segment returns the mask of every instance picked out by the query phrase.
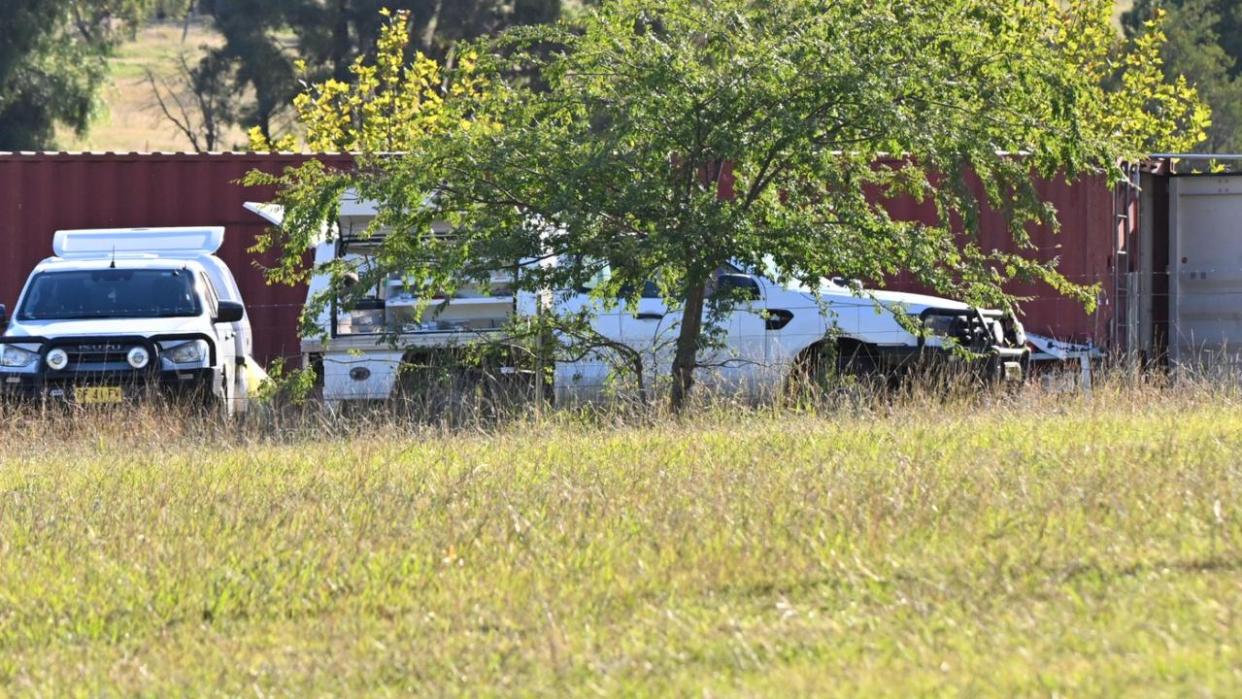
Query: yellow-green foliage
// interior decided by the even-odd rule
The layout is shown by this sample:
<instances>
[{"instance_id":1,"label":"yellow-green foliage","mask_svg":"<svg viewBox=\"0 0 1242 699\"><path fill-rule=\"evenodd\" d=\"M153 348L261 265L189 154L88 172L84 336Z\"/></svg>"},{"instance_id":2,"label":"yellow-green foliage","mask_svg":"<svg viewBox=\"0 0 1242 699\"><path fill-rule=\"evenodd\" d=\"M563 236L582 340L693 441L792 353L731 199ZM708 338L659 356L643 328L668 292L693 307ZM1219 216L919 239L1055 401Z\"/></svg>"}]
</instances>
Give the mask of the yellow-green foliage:
<instances>
[{"instance_id":1,"label":"yellow-green foliage","mask_svg":"<svg viewBox=\"0 0 1242 699\"><path fill-rule=\"evenodd\" d=\"M293 100L300 124L306 129L307 147L314 152L351 152L367 154L392 153L406 149L416 140L441 130L446 126L442 107L445 94L458 97L473 96L481 85L472 76L476 55L468 50L460 56L453 82L446 90L441 69L436 61L418 52L407 63L409 12L384 12L389 21L381 28L373 61L358 57L350 67L351 82L330 79L312 86ZM276 150L260 134L252 130L251 139L257 151Z\"/></svg>"},{"instance_id":2,"label":"yellow-green foliage","mask_svg":"<svg viewBox=\"0 0 1242 699\"><path fill-rule=\"evenodd\" d=\"M1089 80L1110 87L1084 104L1081 119L1088 124L1084 128L1104 138L1114 138L1129 144L1130 151L1120 154L1137 160L1156 152L1189 152L1207 139L1206 129L1211 125L1211 108L1200 97L1196 88L1183 75L1168 81L1163 72L1164 61L1161 52L1168 40L1164 29L1167 15L1162 9L1145 26L1145 31L1118 51L1119 40L1107 19L1117 10L1112 0L1074 0L1059 23L1055 40Z\"/></svg>"},{"instance_id":3,"label":"yellow-green foliage","mask_svg":"<svg viewBox=\"0 0 1242 699\"><path fill-rule=\"evenodd\" d=\"M167 423L125 431L79 423L7 422L0 462L0 692L51 696L143 693L153 695L540 694L801 695L1236 695L1241 689L1242 531L1242 413L1236 396L1100 391L1094 397L1033 397L1016 404L900 407L853 416L722 414L654 428L532 424L494 434L410 434L390 428L327 433L310 442L242 441L175 435Z\"/></svg>"}]
</instances>

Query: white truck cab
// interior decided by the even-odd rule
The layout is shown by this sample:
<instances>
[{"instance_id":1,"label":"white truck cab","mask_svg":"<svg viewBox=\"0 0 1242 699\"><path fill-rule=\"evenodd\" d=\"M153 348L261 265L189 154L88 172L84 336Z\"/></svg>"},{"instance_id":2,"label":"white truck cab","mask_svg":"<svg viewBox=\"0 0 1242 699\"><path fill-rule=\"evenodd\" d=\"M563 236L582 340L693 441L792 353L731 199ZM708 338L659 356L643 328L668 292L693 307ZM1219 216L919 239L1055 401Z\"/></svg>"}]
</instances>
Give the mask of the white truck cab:
<instances>
[{"instance_id":1,"label":"white truck cab","mask_svg":"<svg viewBox=\"0 0 1242 699\"><path fill-rule=\"evenodd\" d=\"M83 405L127 402L153 393L199 396L230 416L247 408L246 363L254 343L239 288L227 266L215 255L224 240L223 227L59 230L52 241L55 255L40 262L31 273L12 313L0 305L0 394L8 399L51 400Z\"/></svg>"}]
</instances>

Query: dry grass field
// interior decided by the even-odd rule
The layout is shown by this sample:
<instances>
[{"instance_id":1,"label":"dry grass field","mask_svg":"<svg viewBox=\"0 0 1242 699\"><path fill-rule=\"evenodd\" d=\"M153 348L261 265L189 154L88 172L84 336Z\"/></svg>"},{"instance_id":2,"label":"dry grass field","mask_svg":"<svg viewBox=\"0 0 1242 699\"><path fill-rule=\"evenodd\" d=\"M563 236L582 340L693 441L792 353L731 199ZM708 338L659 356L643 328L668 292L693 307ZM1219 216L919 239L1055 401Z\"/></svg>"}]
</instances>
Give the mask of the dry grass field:
<instances>
[{"instance_id":1,"label":"dry grass field","mask_svg":"<svg viewBox=\"0 0 1242 699\"><path fill-rule=\"evenodd\" d=\"M191 65L195 64L207 46L217 46L223 41L206 21L193 22L183 42L183 25L177 22L155 23L141 29L135 41L123 43L110 63L110 77L100 96L100 105L95 121L87 134L79 138L70 131L62 131L58 138L62 150L108 152L191 152L191 144L160 112L145 73L149 69L157 78L172 79L176 74L179 56L185 54ZM238 127L230 135L226 146L244 148L247 134Z\"/></svg>"},{"instance_id":2,"label":"dry grass field","mask_svg":"<svg viewBox=\"0 0 1242 699\"><path fill-rule=\"evenodd\" d=\"M652 422L557 413L538 421L457 431L326 421L268 427L199 428L183 418L153 414L88 416L4 414L0 431L0 693L39 695L388 695L1015 696L1238 696L1242 685L1242 394L1207 388L1160 389L1111 385L1092 394L885 402L822 413L720 409L685 420Z\"/></svg>"}]
</instances>

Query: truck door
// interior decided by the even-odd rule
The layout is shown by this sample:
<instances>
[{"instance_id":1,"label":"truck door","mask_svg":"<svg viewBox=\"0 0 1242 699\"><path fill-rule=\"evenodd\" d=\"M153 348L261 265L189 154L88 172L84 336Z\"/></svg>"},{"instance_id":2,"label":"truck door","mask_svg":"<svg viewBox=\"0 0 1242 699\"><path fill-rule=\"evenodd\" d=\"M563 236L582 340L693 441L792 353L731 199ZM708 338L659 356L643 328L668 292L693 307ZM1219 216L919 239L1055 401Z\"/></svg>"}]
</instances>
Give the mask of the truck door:
<instances>
[{"instance_id":1,"label":"truck door","mask_svg":"<svg viewBox=\"0 0 1242 699\"><path fill-rule=\"evenodd\" d=\"M555 383L558 399L589 399L598 395L606 386L613 366L618 360L615 351L602 347L596 350L583 352L567 361L557 361ZM600 338L615 342L621 337L620 307L608 308L602 301L592 298L590 286L559 294L556 303L557 310L562 316L577 313L588 312L590 330ZM591 342L590 338L566 338L576 342Z\"/></svg>"},{"instance_id":2,"label":"truck door","mask_svg":"<svg viewBox=\"0 0 1242 699\"><path fill-rule=\"evenodd\" d=\"M704 366L696 375L699 383L724 391L747 390L761 377L768 363L768 340L766 326L763 285L754 277L727 266L717 270L709 284L703 314L704 332L709 332L708 323L715 322L719 334L719 346L701 351L699 359ZM670 310L657 285L647 282L636 307L621 314L622 340L629 346L643 353L649 375L666 376L671 370L683 316L680 310Z\"/></svg>"},{"instance_id":3,"label":"truck door","mask_svg":"<svg viewBox=\"0 0 1242 699\"><path fill-rule=\"evenodd\" d=\"M647 281L634 308L621 307L619 316L621 342L642 355L645 371L649 377L664 374L670 369L675 349L676 334L679 330L682 313L678 310L670 310L656 284Z\"/></svg>"},{"instance_id":4,"label":"truck door","mask_svg":"<svg viewBox=\"0 0 1242 699\"><path fill-rule=\"evenodd\" d=\"M226 265L217 258L209 257L202 260L207 272L206 280L217 300L233 301L244 304L244 300L234 277ZM251 357L253 353L253 336L250 318L248 312L241 320L232 324L235 351L236 357Z\"/></svg>"},{"instance_id":5,"label":"truck door","mask_svg":"<svg viewBox=\"0 0 1242 699\"><path fill-rule=\"evenodd\" d=\"M236 337L237 331L234 323L218 323L212 322L216 347L218 365L224 369L229 381L228 389L231 393L230 397L235 396L233 383L236 379ZM201 273L199 282L203 289L203 294L210 316L214 320L218 316L219 308L219 299L209 278Z\"/></svg>"},{"instance_id":6,"label":"truck door","mask_svg":"<svg viewBox=\"0 0 1242 699\"><path fill-rule=\"evenodd\" d=\"M720 367L716 372L723 389L750 392L757 390L766 375L769 364L769 334L767 328L766 291L762 282L755 277L730 268L723 268L717 272L709 304L709 315L713 306L732 309L721 321L726 331L725 346L712 357Z\"/></svg>"}]
</instances>

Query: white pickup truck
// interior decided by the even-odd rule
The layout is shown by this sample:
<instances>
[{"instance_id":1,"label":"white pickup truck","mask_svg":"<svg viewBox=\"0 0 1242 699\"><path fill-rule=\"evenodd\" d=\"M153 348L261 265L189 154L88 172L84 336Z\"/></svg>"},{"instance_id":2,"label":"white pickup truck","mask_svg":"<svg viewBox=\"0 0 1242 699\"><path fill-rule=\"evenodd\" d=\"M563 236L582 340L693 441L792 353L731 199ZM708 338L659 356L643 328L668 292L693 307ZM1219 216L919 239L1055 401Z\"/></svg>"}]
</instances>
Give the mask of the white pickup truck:
<instances>
[{"instance_id":1,"label":"white pickup truck","mask_svg":"<svg viewBox=\"0 0 1242 699\"><path fill-rule=\"evenodd\" d=\"M951 300L915 294L866 290L850 282L828 281L815 290L784 285L756 272L724 265L713 278L712 291L728 288L729 312L716 319L722 341L703 357L703 381L726 391L761 393L782 387L793 372L822 368L829 357L837 370L896 374L937 357L955 359L961 355L950 348L963 347L981 356L978 365L986 375L999 379L1022 379L1031 355L1021 323L1012 317ZM534 293L519 290L513 282L521 267L497 271L484 289L476 285L459 288L451 298L421 299L411 294L400 275L392 275L349 304L333 303L316 318L317 332L302 337L303 363L316 368L323 382L323 397L331 407L346 401L386 400L410 388L411 368L434 364L438 352L450 357L464 346L484 341L503 345L512 320L542 312L565 313L588 311L593 336L642 358L646 377L667 376L672 359L672 345L680 323L680 311L669 309L653 283L643 290L636 308L601 303L588 288ZM331 281L323 266L341 259L363 273L383 242L383 233L367 230L375 212L373 205L346 197L342 202L337 229L314 247L315 272L307 296L312 300L329 289ZM553 374L557 400L591 399L607 389L618 362L605 348L556 362ZM283 210L270 204L247 204L248 209L280 226ZM519 366L501 367L510 373L520 372ZM910 332L921 324L927 332Z\"/></svg>"},{"instance_id":2,"label":"white pickup truck","mask_svg":"<svg viewBox=\"0 0 1242 699\"><path fill-rule=\"evenodd\" d=\"M248 390L244 368L252 348L251 330L238 286L226 265L215 254L224 240L222 227L57 231L52 242L55 255L40 262L30 275L11 315L0 305L0 395L8 399L55 401L81 405L128 402L154 393L195 396L228 415L246 411Z\"/></svg>"},{"instance_id":3,"label":"white pickup truck","mask_svg":"<svg viewBox=\"0 0 1242 699\"><path fill-rule=\"evenodd\" d=\"M792 374L807 380L807 372L897 377L912 369L942 362L959 362L965 354L974 354L977 374L996 380L1020 380L1026 375L1030 356L1022 323L998 311L979 309L957 301L919 294L869 289L845 280L826 280L816 289L776 282L771 276L724 264L709 283L705 322L713 313L713 297L717 295L730 299L715 319L719 329L716 346L702 351L703 381L719 391L764 395L784 388ZM641 353L654 377L669 374L674 345L682 318L682 311L669 308L658 288L649 282L634 308L594 309L593 331ZM610 363L584 361L556 367L558 395L572 397L588 387L603 383ZM561 296L557 307L571 311L597 302L582 289Z\"/></svg>"}]
</instances>

